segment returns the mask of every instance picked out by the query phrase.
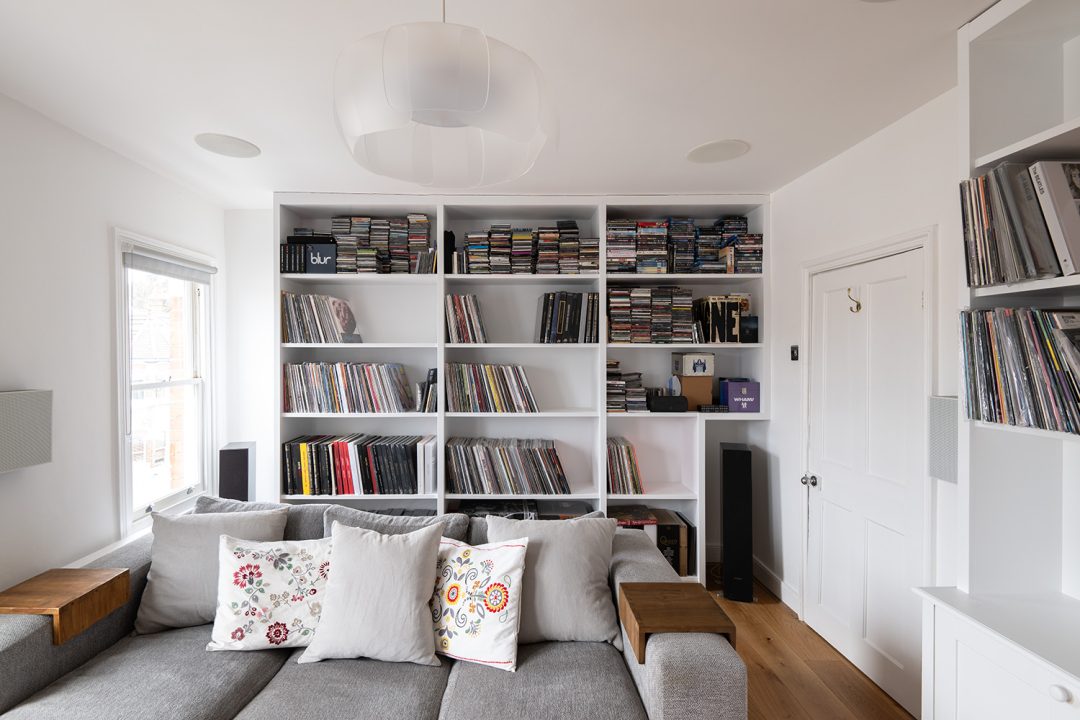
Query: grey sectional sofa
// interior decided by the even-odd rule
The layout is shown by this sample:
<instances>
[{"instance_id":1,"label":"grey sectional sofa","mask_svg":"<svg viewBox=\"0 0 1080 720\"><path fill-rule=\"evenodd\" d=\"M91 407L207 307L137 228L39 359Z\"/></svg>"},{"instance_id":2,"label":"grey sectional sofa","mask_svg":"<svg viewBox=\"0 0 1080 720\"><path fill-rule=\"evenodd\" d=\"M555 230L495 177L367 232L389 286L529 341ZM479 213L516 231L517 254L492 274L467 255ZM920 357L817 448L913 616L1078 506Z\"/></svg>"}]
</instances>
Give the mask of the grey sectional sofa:
<instances>
[{"instance_id":1,"label":"grey sectional sofa","mask_svg":"<svg viewBox=\"0 0 1080 720\"><path fill-rule=\"evenodd\" d=\"M145 536L94 562L93 567L130 567L132 590L128 604L65 645L53 646L49 619L41 616L0 616L0 717L4 720L259 720L272 717L294 720L455 720L578 718L585 720L744 720L747 716L746 669L739 657L722 637L705 634L663 634L650 637L644 665L638 663L624 635L624 653L605 643L554 642L520 646L517 673L442 658L441 668L358 659L297 665L298 651L206 652L211 625L138 636L131 631L150 562L151 539ZM675 574L642 532L619 530L614 541L610 578L613 589L625 581L673 581ZM321 538L325 504L291 507L285 539ZM469 539L475 545L486 541L486 521L473 519Z\"/></svg>"}]
</instances>

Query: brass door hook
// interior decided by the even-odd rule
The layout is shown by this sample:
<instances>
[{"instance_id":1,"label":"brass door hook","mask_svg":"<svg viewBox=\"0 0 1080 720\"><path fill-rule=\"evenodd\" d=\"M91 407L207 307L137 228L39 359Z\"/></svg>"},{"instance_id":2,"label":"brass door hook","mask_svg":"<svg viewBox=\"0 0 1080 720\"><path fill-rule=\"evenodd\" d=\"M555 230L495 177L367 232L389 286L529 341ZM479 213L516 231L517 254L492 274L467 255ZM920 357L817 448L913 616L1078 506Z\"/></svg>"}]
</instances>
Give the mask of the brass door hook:
<instances>
[{"instance_id":1,"label":"brass door hook","mask_svg":"<svg viewBox=\"0 0 1080 720\"><path fill-rule=\"evenodd\" d=\"M857 313L861 311L862 307L861 302L852 296L852 288L848 287L847 290L847 296L850 301L854 303L854 306L849 308L849 311L853 313Z\"/></svg>"}]
</instances>

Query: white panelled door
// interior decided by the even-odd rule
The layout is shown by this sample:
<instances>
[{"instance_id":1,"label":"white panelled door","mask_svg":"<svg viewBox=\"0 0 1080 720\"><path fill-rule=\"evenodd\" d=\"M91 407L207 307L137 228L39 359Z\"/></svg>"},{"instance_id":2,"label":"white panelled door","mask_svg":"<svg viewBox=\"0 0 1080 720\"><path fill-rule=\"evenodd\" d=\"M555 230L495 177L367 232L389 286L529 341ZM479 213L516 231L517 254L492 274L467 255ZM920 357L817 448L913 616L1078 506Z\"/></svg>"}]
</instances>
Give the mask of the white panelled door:
<instances>
[{"instance_id":1,"label":"white panelled door","mask_svg":"<svg viewBox=\"0 0 1080 720\"><path fill-rule=\"evenodd\" d=\"M808 475L804 477L809 503L804 611L806 622L914 715L919 712L921 621L920 604L910 588L922 584L925 405L925 372L923 295L923 250L919 249L814 275L812 285Z\"/></svg>"}]
</instances>

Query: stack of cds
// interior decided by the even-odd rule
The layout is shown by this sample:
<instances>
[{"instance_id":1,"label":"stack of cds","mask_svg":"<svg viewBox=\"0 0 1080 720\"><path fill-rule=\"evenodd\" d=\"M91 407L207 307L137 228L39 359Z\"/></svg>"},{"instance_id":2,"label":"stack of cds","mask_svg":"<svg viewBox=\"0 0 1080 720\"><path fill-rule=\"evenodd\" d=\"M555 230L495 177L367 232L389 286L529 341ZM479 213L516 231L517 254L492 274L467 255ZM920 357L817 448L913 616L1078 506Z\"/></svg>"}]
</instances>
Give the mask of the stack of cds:
<instances>
[{"instance_id":1,"label":"stack of cds","mask_svg":"<svg viewBox=\"0 0 1080 720\"><path fill-rule=\"evenodd\" d=\"M744 216L726 216L715 222L721 227L722 234L726 236L731 235L740 235L748 233L748 219Z\"/></svg>"},{"instance_id":2,"label":"stack of cds","mask_svg":"<svg viewBox=\"0 0 1080 720\"><path fill-rule=\"evenodd\" d=\"M759 234L742 234L734 248L734 269L736 273L761 273L763 269L763 236Z\"/></svg>"},{"instance_id":3,"label":"stack of cds","mask_svg":"<svg viewBox=\"0 0 1080 720\"><path fill-rule=\"evenodd\" d=\"M670 344L672 340L672 287L668 286L654 288L651 293L650 342L655 343Z\"/></svg>"},{"instance_id":4,"label":"stack of cds","mask_svg":"<svg viewBox=\"0 0 1080 720\"><path fill-rule=\"evenodd\" d=\"M514 228L511 234L511 273L516 274L533 274L536 270L535 244L532 230L527 228Z\"/></svg>"},{"instance_id":5,"label":"stack of cds","mask_svg":"<svg viewBox=\"0 0 1080 720\"><path fill-rule=\"evenodd\" d=\"M608 289L608 305L609 341L615 343L631 343L631 291L627 288L616 287Z\"/></svg>"},{"instance_id":6,"label":"stack of cds","mask_svg":"<svg viewBox=\"0 0 1080 720\"><path fill-rule=\"evenodd\" d=\"M377 260L380 273L389 273L391 268L390 259L390 249L389 245L390 233L390 221L387 219L380 219L376 218L371 221L370 232L370 245L376 252Z\"/></svg>"},{"instance_id":7,"label":"stack of cds","mask_svg":"<svg viewBox=\"0 0 1080 720\"><path fill-rule=\"evenodd\" d=\"M638 464L634 447L625 437L616 436L607 439L607 463L608 489L610 493L623 495L640 494L644 493L641 474Z\"/></svg>"},{"instance_id":8,"label":"stack of cds","mask_svg":"<svg viewBox=\"0 0 1080 720\"><path fill-rule=\"evenodd\" d=\"M671 319L672 325L671 342L676 343L691 343L695 341L693 335L694 331L693 302L692 292L689 288L679 287L672 287Z\"/></svg>"},{"instance_id":9,"label":"stack of cds","mask_svg":"<svg viewBox=\"0 0 1080 720\"><path fill-rule=\"evenodd\" d=\"M668 221L668 242L670 249L669 267L673 273L689 273L693 271L694 263L694 243L696 235L696 228L693 218L680 218L670 217Z\"/></svg>"},{"instance_id":10,"label":"stack of cds","mask_svg":"<svg viewBox=\"0 0 1080 720\"><path fill-rule=\"evenodd\" d=\"M607 223L607 273L634 273L636 269L636 255L637 223L632 220L612 220Z\"/></svg>"},{"instance_id":11,"label":"stack of cds","mask_svg":"<svg viewBox=\"0 0 1080 720\"><path fill-rule=\"evenodd\" d=\"M417 274L430 274L434 272L433 253L430 243L430 223L428 217L424 214L414 213L407 215L408 227L408 244L410 260L410 272Z\"/></svg>"},{"instance_id":12,"label":"stack of cds","mask_svg":"<svg viewBox=\"0 0 1080 720\"><path fill-rule=\"evenodd\" d=\"M466 295L458 295L450 294L445 297L447 328L451 343L487 343L487 338L477 296L472 294Z\"/></svg>"},{"instance_id":13,"label":"stack of cds","mask_svg":"<svg viewBox=\"0 0 1080 720\"><path fill-rule=\"evenodd\" d=\"M636 263L636 272L640 274L661 274L667 272L667 223L660 221L638 221L637 226Z\"/></svg>"},{"instance_id":14,"label":"stack of cds","mask_svg":"<svg viewBox=\"0 0 1080 720\"><path fill-rule=\"evenodd\" d=\"M396 363L340 363L309 362L296 364L286 364L283 368L285 391L285 412L312 413L400 413L414 410L414 402L403 365Z\"/></svg>"},{"instance_id":15,"label":"stack of cds","mask_svg":"<svg viewBox=\"0 0 1080 720\"><path fill-rule=\"evenodd\" d=\"M579 230L575 220L557 221L557 226L559 233L559 260L558 265L560 274L579 274Z\"/></svg>"},{"instance_id":16,"label":"stack of cds","mask_svg":"<svg viewBox=\"0 0 1080 720\"><path fill-rule=\"evenodd\" d=\"M336 273L357 273L357 256L358 242L356 237L351 235L335 235L335 240L337 248L336 255Z\"/></svg>"},{"instance_id":17,"label":"stack of cds","mask_svg":"<svg viewBox=\"0 0 1080 720\"><path fill-rule=\"evenodd\" d=\"M631 323L630 336L630 341L634 343L649 343L652 332L652 315L651 290L647 287L635 287L630 290L630 319Z\"/></svg>"},{"instance_id":18,"label":"stack of cds","mask_svg":"<svg viewBox=\"0 0 1080 720\"><path fill-rule=\"evenodd\" d=\"M346 235L350 235L352 231L351 224L352 217L346 216L336 216L331 219L331 234L336 237Z\"/></svg>"},{"instance_id":19,"label":"stack of cds","mask_svg":"<svg viewBox=\"0 0 1080 720\"><path fill-rule=\"evenodd\" d=\"M513 413L536 413L538 409L523 367L519 365L504 365L457 363L448 363L446 374L448 411L453 412Z\"/></svg>"},{"instance_id":20,"label":"stack of cds","mask_svg":"<svg viewBox=\"0 0 1080 720\"><path fill-rule=\"evenodd\" d=\"M537 251L536 274L559 274L559 227L544 226L537 230Z\"/></svg>"},{"instance_id":21,"label":"stack of cds","mask_svg":"<svg viewBox=\"0 0 1080 720\"><path fill-rule=\"evenodd\" d=\"M726 262L721 260L721 252L724 242L720 227L714 225L697 228L695 271L699 273L726 273Z\"/></svg>"},{"instance_id":22,"label":"stack of cds","mask_svg":"<svg viewBox=\"0 0 1080 720\"><path fill-rule=\"evenodd\" d=\"M410 269L409 237L407 220L403 218L392 218L389 222L389 244L390 272L396 274L408 274Z\"/></svg>"},{"instance_id":23,"label":"stack of cds","mask_svg":"<svg viewBox=\"0 0 1080 720\"><path fill-rule=\"evenodd\" d=\"M607 412L621 413L626 411L626 384L620 369L620 361L608 359L606 369L606 408Z\"/></svg>"},{"instance_id":24,"label":"stack of cds","mask_svg":"<svg viewBox=\"0 0 1080 720\"><path fill-rule=\"evenodd\" d=\"M492 225L489 231L489 261L492 274L511 274L511 225Z\"/></svg>"},{"instance_id":25,"label":"stack of cds","mask_svg":"<svg viewBox=\"0 0 1080 720\"><path fill-rule=\"evenodd\" d=\"M579 242L579 271L583 274L595 274L599 272L600 259L599 254L600 238L581 238Z\"/></svg>"},{"instance_id":26,"label":"stack of cds","mask_svg":"<svg viewBox=\"0 0 1080 720\"><path fill-rule=\"evenodd\" d=\"M489 256L490 244L488 233L484 232L470 232L465 235L466 244L467 274L491 274L491 268Z\"/></svg>"},{"instance_id":27,"label":"stack of cds","mask_svg":"<svg viewBox=\"0 0 1080 720\"><path fill-rule=\"evenodd\" d=\"M451 437L446 442L447 476L448 492L464 494L570 494L570 489L553 441L544 439L508 439Z\"/></svg>"}]
</instances>

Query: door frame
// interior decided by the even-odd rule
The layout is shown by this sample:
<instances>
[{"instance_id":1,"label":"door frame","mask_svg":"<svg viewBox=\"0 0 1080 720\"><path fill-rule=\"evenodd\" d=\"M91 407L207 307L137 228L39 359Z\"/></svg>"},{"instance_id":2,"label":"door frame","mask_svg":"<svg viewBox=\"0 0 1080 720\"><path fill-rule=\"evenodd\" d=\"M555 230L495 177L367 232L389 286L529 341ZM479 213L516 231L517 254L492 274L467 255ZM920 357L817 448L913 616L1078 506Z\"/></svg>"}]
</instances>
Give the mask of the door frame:
<instances>
[{"instance_id":1,"label":"door frame","mask_svg":"<svg viewBox=\"0 0 1080 720\"><path fill-rule=\"evenodd\" d=\"M810 440L810 407L812 342L811 331L813 312L813 282L816 275L881 259L919 249L923 250L923 301L924 369L923 417L927 418L928 400L933 391L936 373L935 360L937 353L937 256L938 228L936 224L892 236L885 239L805 261L802 266L802 286L803 312L801 332L802 361L800 369L800 433L801 465L804 473L809 472ZM922 569L921 584L928 584L934 576L935 533L933 524L934 512L931 480L928 471L928 459L924 451L920 460L923 490ZM800 620L805 620L807 563L808 555L809 503L808 491L800 493L800 538L801 542L799 606L797 612Z\"/></svg>"}]
</instances>

